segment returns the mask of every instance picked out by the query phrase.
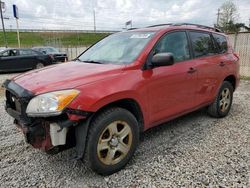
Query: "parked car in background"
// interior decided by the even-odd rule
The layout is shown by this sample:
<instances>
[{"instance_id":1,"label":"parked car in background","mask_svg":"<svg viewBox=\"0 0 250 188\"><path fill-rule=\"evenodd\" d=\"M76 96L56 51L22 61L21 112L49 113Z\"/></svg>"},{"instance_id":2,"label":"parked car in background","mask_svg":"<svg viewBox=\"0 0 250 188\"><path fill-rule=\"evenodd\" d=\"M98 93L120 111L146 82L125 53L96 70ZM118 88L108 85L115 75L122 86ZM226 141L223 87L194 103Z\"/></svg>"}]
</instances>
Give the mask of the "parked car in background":
<instances>
[{"instance_id":1,"label":"parked car in background","mask_svg":"<svg viewBox=\"0 0 250 188\"><path fill-rule=\"evenodd\" d=\"M48 47L33 47L32 49L43 53L51 56L54 62L63 62L68 61L68 57L66 53L61 52L57 49L56 48L47 46Z\"/></svg>"},{"instance_id":2,"label":"parked car in background","mask_svg":"<svg viewBox=\"0 0 250 188\"><path fill-rule=\"evenodd\" d=\"M20 49L11 48L9 49L5 49L1 51L0 52L0 72L19 71L29 70L32 69L41 68L45 66L51 65L53 64L52 59L50 56L34 50L30 49L24 49L26 48Z\"/></svg>"}]
</instances>

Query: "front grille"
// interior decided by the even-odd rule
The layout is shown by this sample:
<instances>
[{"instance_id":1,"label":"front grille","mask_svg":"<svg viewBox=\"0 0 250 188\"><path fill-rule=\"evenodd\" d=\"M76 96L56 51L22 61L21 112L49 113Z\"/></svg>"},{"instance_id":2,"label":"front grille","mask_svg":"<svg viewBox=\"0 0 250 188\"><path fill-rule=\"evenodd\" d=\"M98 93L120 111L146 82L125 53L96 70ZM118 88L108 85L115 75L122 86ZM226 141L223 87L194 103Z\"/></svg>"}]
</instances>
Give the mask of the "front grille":
<instances>
[{"instance_id":1,"label":"front grille","mask_svg":"<svg viewBox=\"0 0 250 188\"><path fill-rule=\"evenodd\" d=\"M32 122L30 118L27 117L26 110L28 103L28 101L22 98L19 98L10 92L11 91L6 90L6 110L11 109L12 111L12 113L10 115L14 117L18 122L19 123L26 124L26 125L31 123ZM13 115L13 112L18 115L18 116Z\"/></svg>"},{"instance_id":2,"label":"front grille","mask_svg":"<svg viewBox=\"0 0 250 188\"><path fill-rule=\"evenodd\" d=\"M16 104L17 102L16 103L17 99L16 96L11 93L10 91L6 90L6 101L7 107L8 107L14 110L17 110Z\"/></svg>"},{"instance_id":3,"label":"front grille","mask_svg":"<svg viewBox=\"0 0 250 188\"><path fill-rule=\"evenodd\" d=\"M10 80L6 80L3 84L3 86L6 90L6 104L5 108L7 113L15 119L15 122L18 122L24 125L30 125L32 122L32 118L29 118L26 113L26 109L29 102L34 95L33 94L31 91L27 90L14 82L15 81Z\"/></svg>"},{"instance_id":4,"label":"front grille","mask_svg":"<svg viewBox=\"0 0 250 188\"><path fill-rule=\"evenodd\" d=\"M26 107L27 107L26 103L21 101L21 99L17 98L15 95L10 92L11 91L6 90L6 105L9 109L10 107L11 109L16 111L22 113L22 110L25 110L26 112Z\"/></svg>"},{"instance_id":5,"label":"front grille","mask_svg":"<svg viewBox=\"0 0 250 188\"><path fill-rule=\"evenodd\" d=\"M58 54L60 55L54 55L54 57L66 57L66 55L62 54Z\"/></svg>"}]
</instances>

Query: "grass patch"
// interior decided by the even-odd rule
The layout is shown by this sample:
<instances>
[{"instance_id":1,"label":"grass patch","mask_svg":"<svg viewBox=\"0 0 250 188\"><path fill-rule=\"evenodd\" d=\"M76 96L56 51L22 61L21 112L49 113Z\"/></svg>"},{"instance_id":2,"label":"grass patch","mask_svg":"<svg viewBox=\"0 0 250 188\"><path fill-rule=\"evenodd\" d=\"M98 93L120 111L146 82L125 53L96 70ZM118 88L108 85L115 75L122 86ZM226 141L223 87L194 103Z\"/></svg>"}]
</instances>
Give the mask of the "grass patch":
<instances>
[{"instance_id":1,"label":"grass patch","mask_svg":"<svg viewBox=\"0 0 250 188\"><path fill-rule=\"evenodd\" d=\"M73 33L69 32L65 33L61 32L20 32L20 35L21 47L28 47L44 45L61 46L88 46L93 44L105 37L109 35L109 33ZM16 47L18 46L17 41L17 36L16 32L6 32L7 41L9 47ZM4 47L4 43L3 32L0 32L0 47Z\"/></svg>"},{"instance_id":2,"label":"grass patch","mask_svg":"<svg viewBox=\"0 0 250 188\"><path fill-rule=\"evenodd\" d=\"M243 80L250 80L250 76L241 76L240 78Z\"/></svg>"}]
</instances>

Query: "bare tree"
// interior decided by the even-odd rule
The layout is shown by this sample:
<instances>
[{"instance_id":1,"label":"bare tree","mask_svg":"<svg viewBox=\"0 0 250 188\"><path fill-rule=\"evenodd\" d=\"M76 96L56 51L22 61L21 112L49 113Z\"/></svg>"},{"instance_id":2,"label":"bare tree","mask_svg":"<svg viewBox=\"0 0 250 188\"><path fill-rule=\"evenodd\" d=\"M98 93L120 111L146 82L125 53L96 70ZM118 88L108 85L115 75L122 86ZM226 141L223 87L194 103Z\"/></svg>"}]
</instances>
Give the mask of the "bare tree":
<instances>
[{"instance_id":1,"label":"bare tree","mask_svg":"<svg viewBox=\"0 0 250 188\"><path fill-rule=\"evenodd\" d=\"M239 17L238 11L236 5L231 1L233 0L229 0L225 2L224 2L220 8L219 18L218 27L225 31L228 31L228 28L230 24L235 24L237 20Z\"/></svg>"}]
</instances>

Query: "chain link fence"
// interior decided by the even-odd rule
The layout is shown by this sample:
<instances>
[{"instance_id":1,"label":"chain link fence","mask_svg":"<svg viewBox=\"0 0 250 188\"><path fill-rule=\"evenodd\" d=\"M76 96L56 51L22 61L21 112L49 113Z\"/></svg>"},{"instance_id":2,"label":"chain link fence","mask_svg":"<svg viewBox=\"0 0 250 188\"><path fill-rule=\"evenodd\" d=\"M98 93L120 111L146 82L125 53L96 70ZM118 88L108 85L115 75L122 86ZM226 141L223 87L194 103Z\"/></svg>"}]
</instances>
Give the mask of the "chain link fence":
<instances>
[{"instance_id":1,"label":"chain link fence","mask_svg":"<svg viewBox=\"0 0 250 188\"><path fill-rule=\"evenodd\" d=\"M239 54L240 60L240 74L241 76L250 77L250 32L245 32L247 33L229 34L229 39L236 53Z\"/></svg>"},{"instance_id":2,"label":"chain link fence","mask_svg":"<svg viewBox=\"0 0 250 188\"><path fill-rule=\"evenodd\" d=\"M64 52L68 55L68 59L71 60L75 59L77 57L84 51L87 49L87 46L80 46L82 47L76 46L68 46L66 47L58 47L59 51Z\"/></svg>"}]
</instances>

